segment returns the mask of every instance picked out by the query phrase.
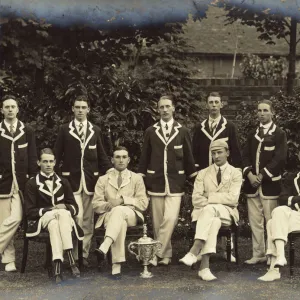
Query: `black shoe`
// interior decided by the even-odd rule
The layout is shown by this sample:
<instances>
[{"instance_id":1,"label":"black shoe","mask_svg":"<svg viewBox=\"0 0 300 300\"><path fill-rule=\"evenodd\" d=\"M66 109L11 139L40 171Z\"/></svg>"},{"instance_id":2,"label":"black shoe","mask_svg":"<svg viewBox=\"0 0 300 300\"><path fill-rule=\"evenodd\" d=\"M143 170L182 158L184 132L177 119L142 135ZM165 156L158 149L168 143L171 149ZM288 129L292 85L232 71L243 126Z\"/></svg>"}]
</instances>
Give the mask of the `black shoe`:
<instances>
[{"instance_id":1,"label":"black shoe","mask_svg":"<svg viewBox=\"0 0 300 300\"><path fill-rule=\"evenodd\" d=\"M122 278L122 274L120 273L115 273L117 274L112 274L111 277L113 280L120 280Z\"/></svg>"},{"instance_id":2,"label":"black shoe","mask_svg":"<svg viewBox=\"0 0 300 300\"><path fill-rule=\"evenodd\" d=\"M73 277L78 278L80 278L80 272L77 266L76 265L76 264L70 266L71 268L71 270Z\"/></svg>"},{"instance_id":3,"label":"black shoe","mask_svg":"<svg viewBox=\"0 0 300 300\"><path fill-rule=\"evenodd\" d=\"M105 260L106 259L106 255L99 249L97 247L94 251L94 253L97 257L98 263L99 263Z\"/></svg>"},{"instance_id":4,"label":"black shoe","mask_svg":"<svg viewBox=\"0 0 300 300\"><path fill-rule=\"evenodd\" d=\"M56 285L57 284L61 284L63 280L61 275L59 274L60 275L55 275L54 277Z\"/></svg>"}]
</instances>

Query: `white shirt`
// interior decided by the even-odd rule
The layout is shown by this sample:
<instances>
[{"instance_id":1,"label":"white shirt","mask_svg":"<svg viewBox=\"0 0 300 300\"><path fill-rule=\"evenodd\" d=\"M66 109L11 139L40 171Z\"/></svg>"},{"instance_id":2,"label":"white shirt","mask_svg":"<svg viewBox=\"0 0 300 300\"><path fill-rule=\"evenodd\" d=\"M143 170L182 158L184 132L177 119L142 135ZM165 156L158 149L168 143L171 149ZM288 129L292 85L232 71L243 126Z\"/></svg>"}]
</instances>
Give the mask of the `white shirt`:
<instances>
[{"instance_id":1,"label":"white shirt","mask_svg":"<svg viewBox=\"0 0 300 300\"><path fill-rule=\"evenodd\" d=\"M51 192L53 191L53 180L49 180L51 179L47 180L46 179L45 183ZM47 178L49 178L49 177L54 175L54 172L49 175L47 175L43 172L42 171L40 172L41 174L42 175Z\"/></svg>"},{"instance_id":2,"label":"white shirt","mask_svg":"<svg viewBox=\"0 0 300 300\"><path fill-rule=\"evenodd\" d=\"M11 130L11 125L13 129L14 134L16 132L18 120L17 120L12 124L8 123L4 118L4 123L10 132Z\"/></svg>"},{"instance_id":3,"label":"white shirt","mask_svg":"<svg viewBox=\"0 0 300 300\"><path fill-rule=\"evenodd\" d=\"M264 133L265 135L267 133L273 123L272 121L266 124L262 124L261 122L259 127L263 127Z\"/></svg>"},{"instance_id":4,"label":"white shirt","mask_svg":"<svg viewBox=\"0 0 300 300\"><path fill-rule=\"evenodd\" d=\"M113 172L112 172L116 178L117 180L119 176L120 173L122 178L122 183L127 175L128 177L128 169L126 168L125 170L121 171L119 171L115 169L113 169Z\"/></svg>"},{"instance_id":5,"label":"white shirt","mask_svg":"<svg viewBox=\"0 0 300 300\"><path fill-rule=\"evenodd\" d=\"M174 123L174 119L173 118L167 122L165 122L162 120L160 120L162 128L163 134L164 134L164 138L167 140L169 139L172 128ZM168 129L167 131L166 126L167 124Z\"/></svg>"},{"instance_id":6,"label":"white shirt","mask_svg":"<svg viewBox=\"0 0 300 300\"><path fill-rule=\"evenodd\" d=\"M83 129L84 135L85 135L87 128L87 119L85 119L85 120L81 122L76 119L74 119L75 125L78 132L79 132L80 128L80 123L84 124L83 125Z\"/></svg>"},{"instance_id":7,"label":"white shirt","mask_svg":"<svg viewBox=\"0 0 300 300\"><path fill-rule=\"evenodd\" d=\"M227 161L224 165L220 166L217 166L214 162L214 170L215 168L216 176L217 176L219 169L220 167L221 171L221 179L223 176L223 174L228 165L228 163Z\"/></svg>"},{"instance_id":8,"label":"white shirt","mask_svg":"<svg viewBox=\"0 0 300 300\"><path fill-rule=\"evenodd\" d=\"M214 134L217 127L220 121L222 116L220 115L215 119L213 119L210 115L209 117L209 121L208 119L209 125L210 130L212 126L213 121L215 123L215 127L213 128L215 128L213 134Z\"/></svg>"}]
</instances>

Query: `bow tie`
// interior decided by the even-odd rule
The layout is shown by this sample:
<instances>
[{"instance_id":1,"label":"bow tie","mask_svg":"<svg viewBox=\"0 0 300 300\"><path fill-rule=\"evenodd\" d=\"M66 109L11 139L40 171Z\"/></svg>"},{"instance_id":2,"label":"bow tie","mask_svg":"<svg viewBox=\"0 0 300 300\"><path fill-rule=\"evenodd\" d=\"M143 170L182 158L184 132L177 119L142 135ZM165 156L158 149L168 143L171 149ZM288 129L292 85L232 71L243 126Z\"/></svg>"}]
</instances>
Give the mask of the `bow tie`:
<instances>
[{"instance_id":1,"label":"bow tie","mask_svg":"<svg viewBox=\"0 0 300 300\"><path fill-rule=\"evenodd\" d=\"M53 181L54 175L52 175L48 177L45 176L41 174L40 175L41 182L42 180L43 182L48 180Z\"/></svg>"}]
</instances>

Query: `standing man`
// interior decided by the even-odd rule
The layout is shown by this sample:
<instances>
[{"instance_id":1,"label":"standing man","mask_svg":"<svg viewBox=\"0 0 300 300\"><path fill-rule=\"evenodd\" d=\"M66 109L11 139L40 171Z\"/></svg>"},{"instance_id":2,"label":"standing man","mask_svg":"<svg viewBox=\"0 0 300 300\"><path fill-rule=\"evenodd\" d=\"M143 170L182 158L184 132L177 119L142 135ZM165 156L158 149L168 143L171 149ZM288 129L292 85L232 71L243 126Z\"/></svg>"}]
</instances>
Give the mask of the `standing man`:
<instances>
[{"instance_id":1,"label":"standing man","mask_svg":"<svg viewBox=\"0 0 300 300\"><path fill-rule=\"evenodd\" d=\"M145 178L146 186L151 202L154 234L154 238L162 242L162 249L156 254L160 259L159 264L166 265L170 263L172 255L171 237L177 222L180 208L181 198L184 193L184 185L187 177L192 178L197 175L191 147L191 142L188 130L172 118L175 111L173 96L168 95L162 96L158 102L158 111L161 117L160 121L148 128L145 133L143 147L138 170ZM157 265L157 257L152 261L153 265Z\"/></svg>"},{"instance_id":2,"label":"standing man","mask_svg":"<svg viewBox=\"0 0 300 300\"><path fill-rule=\"evenodd\" d=\"M88 266L88 257L94 225L93 216L92 197L94 193L94 188L99 175L104 173L110 169L113 169L103 147L101 139L101 133L98 127L87 121L87 116L90 110L88 101L85 96L79 96L74 101L72 109L75 117L70 123L62 125L60 128L54 150L58 166L62 160L61 175L69 180L77 203L79 208L79 212L77 218L77 222L84 232L83 249L83 262L84 266ZM77 248L79 247L75 247L74 255L76 259L78 255Z\"/></svg>"},{"instance_id":3,"label":"standing man","mask_svg":"<svg viewBox=\"0 0 300 300\"><path fill-rule=\"evenodd\" d=\"M209 117L200 124L196 126L192 141L194 158L197 169L200 170L206 168L213 163L211 154L209 150L210 144L215 140L220 139L226 142L229 147L230 155L227 161L234 167L242 169L242 157L240 149L236 127L233 122L229 121L223 116L222 116L220 111L223 106L223 103L220 94L217 92L211 92L207 100L207 107L209 111Z\"/></svg>"},{"instance_id":4,"label":"standing man","mask_svg":"<svg viewBox=\"0 0 300 300\"><path fill-rule=\"evenodd\" d=\"M15 251L13 238L22 219L22 204L19 195L19 191L23 191L26 181L37 173L37 167L36 163L37 159L36 146L34 130L16 118L19 111L17 99L14 96L8 95L2 98L2 105L1 109L4 119L0 124L0 252L2 256L2 263L6 264L5 271L16 271L15 260Z\"/></svg>"},{"instance_id":5,"label":"standing man","mask_svg":"<svg viewBox=\"0 0 300 300\"><path fill-rule=\"evenodd\" d=\"M95 187L95 191L92 203L95 212L100 215L97 221L95 228L100 228L103 224L106 229L104 242L100 245L99 249L94 249L99 261L103 260L109 249L111 249L112 259L112 276L116 279L121 276L121 263L125 261L125 242L127 227L131 227L143 223L144 219L142 212L146 210L148 206L148 199L142 177L138 174L132 172L127 169L130 159L126 147L118 146L113 153L112 162L114 166L114 171L99 178Z\"/></svg>"},{"instance_id":6,"label":"standing man","mask_svg":"<svg viewBox=\"0 0 300 300\"><path fill-rule=\"evenodd\" d=\"M241 154L238 136L235 124L221 115L221 108L223 108L223 103L220 94L217 92L211 92L208 97L206 104L209 112L209 117L200 124L196 126L192 141L193 149L193 153L197 169L200 170L206 168L213 163L212 157L209 148L212 142L216 140L220 140L224 141L228 144L230 156L228 158L228 162L233 166L242 170L242 156ZM223 257L227 258L225 248L226 242L226 238L222 238ZM235 263L235 258L232 254L231 261ZM202 259L199 255L198 260Z\"/></svg>"},{"instance_id":7,"label":"standing man","mask_svg":"<svg viewBox=\"0 0 300 300\"><path fill-rule=\"evenodd\" d=\"M265 250L264 225L264 218L266 223L270 220L273 209L277 207L277 202L281 189L281 174L285 165L287 153L287 141L285 132L277 126L272 120L274 112L271 100L262 100L258 105L258 116L260 123L259 127L249 133L243 153L243 159L244 165L243 174L245 178L244 191L247 196L248 215L250 225L252 232L252 239L253 255L251 259L245 261L246 264L254 264L266 261Z\"/></svg>"}]
</instances>

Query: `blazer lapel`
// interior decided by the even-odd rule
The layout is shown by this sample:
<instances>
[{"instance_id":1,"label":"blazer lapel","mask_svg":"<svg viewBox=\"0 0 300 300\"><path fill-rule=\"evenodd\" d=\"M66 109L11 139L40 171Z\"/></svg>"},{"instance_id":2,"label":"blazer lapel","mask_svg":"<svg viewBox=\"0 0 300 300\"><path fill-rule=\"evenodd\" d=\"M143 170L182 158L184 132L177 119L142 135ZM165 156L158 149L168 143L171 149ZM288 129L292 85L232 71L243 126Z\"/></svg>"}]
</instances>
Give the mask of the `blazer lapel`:
<instances>
[{"instance_id":1,"label":"blazer lapel","mask_svg":"<svg viewBox=\"0 0 300 300\"><path fill-rule=\"evenodd\" d=\"M211 180L217 188L218 186L215 170L214 165L211 165L209 168L209 172L207 173Z\"/></svg>"},{"instance_id":2,"label":"blazer lapel","mask_svg":"<svg viewBox=\"0 0 300 300\"><path fill-rule=\"evenodd\" d=\"M227 123L226 117L225 119L223 116L222 116L220 121L217 126L215 134L213 137L213 140L217 139L218 136L225 130Z\"/></svg>"},{"instance_id":3,"label":"blazer lapel","mask_svg":"<svg viewBox=\"0 0 300 300\"><path fill-rule=\"evenodd\" d=\"M85 142L84 147L85 148L89 142L92 137L94 133L94 131L92 123L88 122L87 123L87 129Z\"/></svg>"},{"instance_id":4,"label":"blazer lapel","mask_svg":"<svg viewBox=\"0 0 300 300\"><path fill-rule=\"evenodd\" d=\"M109 179L108 177L108 183L116 189L118 190L119 188L118 189L117 179L115 175L114 177L114 170L112 173L111 171L108 175Z\"/></svg>"},{"instance_id":5,"label":"blazer lapel","mask_svg":"<svg viewBox=\"0 0 300 300\"><path fill-rule=\"evenodd\" d=\"M120 188L122 188L129 184L130 182L131 177L131 173L128 169L127 171L124 177L125 177L124 180L123 180L121 185Z\"/></svg>"},{"instance_id":6,"label":"blazer lapel","mask_svg":"<svg viewBox=\"0 0 300 300\"><path fill-rule=\"evenodd\" d=\"M201 131L211 140L214 138L211 135L209 127L209 122L207 118L206 120L204 120L201 124Z\"/></svg>"},{"instance_id":7,"label":"blazer lapel","mask_svg":"<svg viewBox=\"0 0 300 300\"><path fill-rule=\"evenodd\" d=\"M217 187L217 191L223 187L225 183L228 183L226 182L230 181L231 177L231 169L229 165L227 165L227 166L223 172L223 174L221 176L221 182L219 186Z\"/></svg>"},{"instance_id":8,"label":"blazer lapel","mask_svg":"<svg viewBox=\"0 0 300 300\"><path fill-rule=\"evenodd\" d=\"M8 129L4 123L5 122L1 122L0 124L0 128L1 136L12 141L13 141L13 137L10 134L8 130Z\"/></svg>"},{"instance_id":9,"label":"blazer lapel","mask_svg":"<svg viewBox=\"0 0 300 300\"><path fill-rule=\"evenodd\" d=\"M300 192L300 188L299 190L300 182L299 178L300 176L300 171L294 179L294 183L296 190L299 196Z\"/></svg>"},{"instance_id":10,"label":"blazer lapel","mask_svg":"<svg viewBox=\"0 0 300 300\"><path fill-rule=\"evenodd\" d=\"M159 138L165 145L167 144L164 138L160 122L158 122L154 124L153 127L155 128L155 132L156 134Z\"/></svg>"},{"instance_id":11,"label":"blazer lapel","mask_svg":"<svg viewBox=\"0 0 300 300\"><path fill-rule=\"evenodd\" d=\"M181 124L176 121L174 121L173 127L171 131L170 136L167 142L167 145L174 139L179 132L179 128L183 127L182 126Z\"/></svg>"},{"instance_id":12,"label":"blazer lapel","mask_svg":"<svg viewBox=\"0 0 300 300\"><path fill-rule=\"evenodd\" d=\"M62 187L61 180L55 173L54 176L55 180L53 182L53 195L55 195L60 189Z\"/></svg>"},{"instance_id":13,"label":"blazer lapel","mask_svg":"<svg viewBox=\"0 0 300 300\"><path fill-rule=\"evenodd\" d=\"M69 125L69 131L70 135L71 135L75 138L81 143L81 141L78 135L77 136L77 132L74 120L70 122Z\"/></svg>"},{"instance_id":14,"label":"blazer lapel","mask_svg":"<svg viewBox=\"0 0 300 300\"><path fill-rule=\"evenodd\" d=\"M36 183L39 188L39 190L41 193L51 197L52 199L52 194L49 190L46 184L40 181L40 177L38 173L36 176Z\"/></svg>"}]
</instances>

